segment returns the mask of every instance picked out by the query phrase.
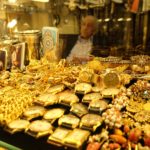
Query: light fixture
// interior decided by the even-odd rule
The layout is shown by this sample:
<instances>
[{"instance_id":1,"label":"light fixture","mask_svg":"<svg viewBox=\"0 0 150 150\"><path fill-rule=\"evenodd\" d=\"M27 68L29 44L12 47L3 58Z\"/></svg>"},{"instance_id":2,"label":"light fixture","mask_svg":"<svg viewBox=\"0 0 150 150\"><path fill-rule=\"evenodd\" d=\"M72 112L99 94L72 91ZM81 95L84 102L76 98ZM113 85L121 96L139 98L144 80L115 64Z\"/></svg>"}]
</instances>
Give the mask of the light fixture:
<instances>
[{"instance_id":1,"label":"light fixture","mask_svg":"<svg viewBox=\"0 0 150 150\"><path fill-rule=\"evenodd\" d=\"M49 0L33 0L31 1L42 2L49 2Z\"/></svg>"},{"instance_id":2,"label":"light fixture","mask_svg":"<svg viewBox=\"0 0 150 150\"><path fill-rule=\"evenodd\" d=\"M117 19L119 22L124 21L124 18L119 18Z\"/></svg>"},{"instance_id":3,"label":"light fixture","mask_svg":"<svg viewBox=\"0 0 150 150\"><path fill-rule=\"evenodd\" d=\"M9 3L16 3L17 0L8 0Z\"/></svg>"},{"instance_id":4,"label":"light fixture","mask_svg":"<svg viewBox=\"0 0 150 150\"><path fill-rule=\"evenodd\" d=\"M126 21L132 21L132 18L126 18Z\"/></svg>"},{"instance_id":5,"label":"light fixture","mask_svg":"<svg viewBox=\"0 0 150 150\"><path fill-rule=\"evenodd\" d=\"M98 19L98 22L102 22L102 19Z\"/></svg>"},{"instance_id":6,"label":"light fixture","mask_svg":"<svg viewBox=\"0 0 150 150\"><path fill-rule=\"evenodd\" d=\"M18 20L14 19L12 20L9 22L8 22L7 26L8 28L12 28L16 26L17 22L17 21Z\"/></svg>"},{"instance_id":7,"label":"light fixture","mask_svg":"<svg viewBox=\"0 0 150 150\"><path fill-rule=\"evenodd\" d=\"M110 20L110 18L105 18L104 20L105 22L109 22Z\"/></svg>"}]
</instances>

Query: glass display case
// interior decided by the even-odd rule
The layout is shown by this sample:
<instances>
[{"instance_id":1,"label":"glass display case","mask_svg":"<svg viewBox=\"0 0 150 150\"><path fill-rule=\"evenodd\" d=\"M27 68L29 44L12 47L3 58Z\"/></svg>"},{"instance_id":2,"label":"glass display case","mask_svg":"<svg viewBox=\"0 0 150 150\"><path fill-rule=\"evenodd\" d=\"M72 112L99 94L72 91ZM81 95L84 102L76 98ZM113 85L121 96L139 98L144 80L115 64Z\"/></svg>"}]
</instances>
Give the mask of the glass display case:
<instances>
[{"instance_id":1,"label":"glass display case","mask_svg":"<svg viewBox=\"0 0 150 150\"><path fill-rule=\"evenodd\" d=\"M150 29L149 25L150 21L150 0L145 0L141 1L137 0L51 0L43 0L0 0L0 40L0 139L22 149L37 149L41 150L56 149L85 149L90 150L95 148L103 150L114 148L123 149L149 149L150 133L150 102L149 98L150 94L150 58L149 54L150 42ZM72 62L68 62L66 58L79 33L81 20L87 15L93 15L98 23L98 30L94 37L93 53L90 55L93 59L83 64ZM54 58L56 53L61 57L57 60L49 62L48 57ZM43 54L47 45L50 53ZM0 140L0 146L5 147L11 145L4 145ZM17 64L21 61L21 65ZM24 114L28 112L28 116Z\"/></svg>"}]
</instances>

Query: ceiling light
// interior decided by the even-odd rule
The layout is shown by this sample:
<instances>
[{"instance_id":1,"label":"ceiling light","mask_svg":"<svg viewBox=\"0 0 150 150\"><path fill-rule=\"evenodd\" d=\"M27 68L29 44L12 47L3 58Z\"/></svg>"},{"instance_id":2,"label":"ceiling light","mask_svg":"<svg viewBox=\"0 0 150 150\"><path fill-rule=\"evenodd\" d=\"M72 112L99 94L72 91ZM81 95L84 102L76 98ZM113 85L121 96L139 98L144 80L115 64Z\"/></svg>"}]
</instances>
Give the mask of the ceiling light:
<instances>
[{"instance_id":1,"label":"ceiling light","mask_svg":"<svg viewBox=\"0 0 150 150\"><path fill-rule=\"evenodd\" d=\"M8 28L13 28L17 23L17 21L18 20L14 19L10 21L7 25Z\"/></svg>"},{"instance_id":2,"label":"ceiling light","mask_svg":"<svg viewBox=\"0 0 150 150\"><path fill-rule=\"evenodd\" d=\"M33 0L31 1L42 2L49 2L49 0Z\"/></svg>"},{"instance_id":3,"label":"ceiling light","mask_svg":"<svg viewBox=\"0 0 150 150\"><path fill-rule=\"evenodd\" d=\"M17 0L8 0L9 3L16 3Z\"/></svg>"}]
</instances>

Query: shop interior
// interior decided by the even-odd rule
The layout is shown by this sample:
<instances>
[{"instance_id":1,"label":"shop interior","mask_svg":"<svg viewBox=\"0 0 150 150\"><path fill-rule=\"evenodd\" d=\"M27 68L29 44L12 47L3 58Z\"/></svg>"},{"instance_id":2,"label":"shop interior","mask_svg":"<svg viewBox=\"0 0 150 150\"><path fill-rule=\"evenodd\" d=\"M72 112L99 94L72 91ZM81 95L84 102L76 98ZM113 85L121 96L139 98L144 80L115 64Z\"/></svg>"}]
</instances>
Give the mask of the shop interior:
<instances>
[{"instance_id":1,"label":"shop interior","mask_svg":"<svg viewBox=\"0 0 150 150\"><path fill-rule=\"evenodd\" d=\"M76 149L83 150L150 150L150 0L0 0L0 150L50 150ZM66 59L70 52L76 38L80 33L81 20L88 15L92 15L97 19L98 27L95 37L95 44L91 55L94 59L83 64L74 63L68 63ZM47 31L51 33L50 37ZM50 53L45 52L50 51Z\"/></svg>"}]
</instances>

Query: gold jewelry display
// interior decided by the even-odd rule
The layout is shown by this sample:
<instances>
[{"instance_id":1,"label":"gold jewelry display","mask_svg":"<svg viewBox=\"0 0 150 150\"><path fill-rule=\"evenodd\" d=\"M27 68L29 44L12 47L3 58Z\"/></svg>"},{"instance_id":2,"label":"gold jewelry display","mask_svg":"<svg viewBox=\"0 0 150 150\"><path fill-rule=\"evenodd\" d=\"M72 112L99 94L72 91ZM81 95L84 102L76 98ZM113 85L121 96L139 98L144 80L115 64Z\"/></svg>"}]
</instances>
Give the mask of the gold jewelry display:
<instances>
[{"instance_id":1,"label":"gold jewelry display","mask_svg":"<svg viewBox=\"0 0 150 150\"><path fill-rule=\"evenodd\" d=\"M44 120L35 120L34 122L33 120L25 131L26 133L32 136L37 138L45 136L53 133L53 127L48 121Z\"/></svg>"},{"instance_id":2,"label":"gold jewelry display","mask_svg":"<svg viewBox=\"0 0 150 150\"><path fill-rule=\"evenodd\" d=\"M93 100L98 100L102 99L102 96L100 92L98 93L89 93L84 95L82 99L82 102L85 103L89 103Z\"/></svg>"},{"instance_id":3,"label":"gold jewelry display","mask_svg":"<svg viewBox=\"0 0 150 150\"><path fill-rule=\"evenodd\" d=\"M59 103L62 104L69 106L70 106L75 103L79 102L79 99L77 95L76 96L74 92L70 90L65 90L67 91L60 92L58 95L59 99Z\"/></svg>"},{"instance_id":4,"label":"gold jewelry display","mask_svg":"<svg viewBox=\"0 0 150 150\"><path fill-rule=\"evenodd\" d=\"M81 119L80 126L80 128L89 130L94 131L98 128L96 127L98 127L102 124L103 120L101 116L97 114L88 114L84 115Z\"/></svg>"},{"instance_id":5,"label":"gold jewelry display","mask_svg":"<svg viewBox=\"0 0 150 150\"><path fill-rule=\"evenodd\" d=\"M46 111L46 109L44 107L40 106L32 106L30 107L26 110L24 111L23 116L25 118L28 120L30 120L34 118L36 118L42 116L43 116Z\"/></svg>"},{"instance_id":6,"label":"gold jewelry display","mask_svg":"<svg viewBox=\"0 0 150 150\"><path fill-rule=\"evenodd\" d=\"M1 102L0 109L0 124L4 125L7 124L12 121L17 119L25 110L33 104L34 99L35 95L31 92L27 90L17 89L12 87L10 88L4 87L3 91L0 95L0 104Z\"/></svg>"},{"instance_id":7,"label":"gold jewelry display","mask_svg":"<svg viewBox=\"0 0 150 150\"><path fill-rule=\"evenodd\" d=\"M39 97L37 97L35 101L34 102L34 103L39 104L43 106L49 106L55 104L59 103L58 102L58 96L55 94L44 93L44 94L39 95Z\"/></svg>"},{"instance_id":8,"label":"gold jewelry display","mask_svg":"<svg viewBox=\"0 0 150 150\"><path fill-rule=\"evenodd\" d=\"M92 91L92 87L91 84L85 83L80 83L76 84L74 89L75 91L75 93L86 94Z\"/></svg>"},{"instance_id":9,"label":"gold jewelry display","mask_svg":"<svg viewBox=\"0 0 150 150\"><path fill-rule=\"evenodd\" d=\"M85 105L81 103L74 103L71 108L70 111L71 112L78 116L78 117L82 117L84 115L88 113L88 107Z\"/></svg>"},{"instance_id":10,"label":"gold jewelry display","mask_svg":"<svg viewBox=\"0 0 150 150\"><path fill-rule=\"evenodd\" d=\"M47 110L43 117L46 121L47 120L52 123L57 119L61 117L64 113L65 111L65 109L61 108L51 108L53 109L49 109L48 112Z\"/></svg>"},{"instance_id":11,"label":"gold jewelry display","mask_svg":"<svg viewBox=\"0 0 150 150\"><path fill-rule=\"evenodd\" d=\"M64 145L75 148L79 149L88 138L90 134L90 132L89 131L76 128L66 136L63 141Z\"/></svg>"},{"instance_id":12,"label":"gold jewelry display","mask_svg":"<svg viewBox=\"0 0 150 150\"><path fill-rule=\"evenodd\" d=\"M102 100L92 100L89 104L89 110L94 111L100 112L100 113L106 109L108 108L108 104L105 100L101 99Z\"/></svg>"},{"instance_id":13,"label":"gold jewelry display","mask_svg":"<svg viewBox=\"0 0 150 150\"><path fill-rule=\"evenodd\" d=\"M16 119L18 120L14 120L7 124L7 125L4 129L10 133L13 134L20 131L23 131L29 126L30 122L26 120L22 119Z\"/></svg>"},{"instance_id":14,"label":"gold jewelry display","mask_svg":"<svg viewBox=\"0 0 150 150\"><path fill-rule=\"evenodd\" d=\"M120 80L119 75L115 72L111 71L107 73L106 73L103 78L103 81L106 88L110 88L119 86L120 82Z\"/></svg>"},{"instance_id":15,"label":"gold jewelry display","mask_svg":"<svg viewBox=\"0 0 150 150\"><path fill-rule=\"evenodd\" d=\"M75 128L79 126L80 119L74 115L70 114L66 114L68 115L63 115L63 116L59 118L58 123L59 125L71 128Z\"/></svg>"},{"instance_id":16,"label":"gold jewelry display","mask_svg":"<svg viewBox=\"0 0 150 150\"><path fill-rule=\"evenodd\" d=\"M114 96L116 96L120 91L120 89L116 88L106 88L102 90L101 93L103 98L114 98Z\"/></svg>"},{"instance_id":17,"label":"gold jewelry display","mask_svg":"<svg viewBox=\"0 0 150 150\"><path fill-rule=\"evenodd\" d=\"M56 129L48 138L47 142L54 145L61 146L65 143L63 141L64 139L72 130L60 127L59 127L57 128Z\"/></svg>"},{"instance_id":18,"label":"gold jewelry display","mask_svg":"<svg viewBox=\"0 0 150 150\"><path fill-rule=\"evenodd\" d=\"M44 92L55 94L64 90L65 86L64 84L60 84L58 85L53 86L49 88Z\"/></svg>"}]
</instances>

